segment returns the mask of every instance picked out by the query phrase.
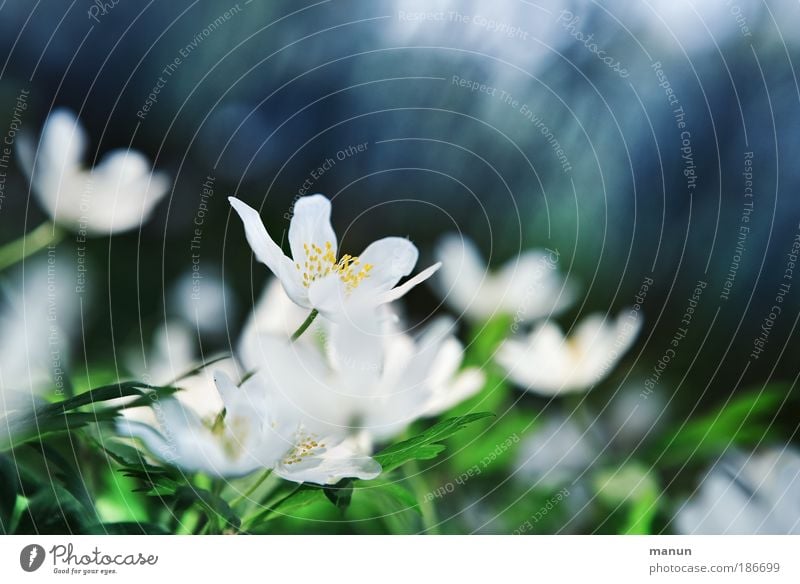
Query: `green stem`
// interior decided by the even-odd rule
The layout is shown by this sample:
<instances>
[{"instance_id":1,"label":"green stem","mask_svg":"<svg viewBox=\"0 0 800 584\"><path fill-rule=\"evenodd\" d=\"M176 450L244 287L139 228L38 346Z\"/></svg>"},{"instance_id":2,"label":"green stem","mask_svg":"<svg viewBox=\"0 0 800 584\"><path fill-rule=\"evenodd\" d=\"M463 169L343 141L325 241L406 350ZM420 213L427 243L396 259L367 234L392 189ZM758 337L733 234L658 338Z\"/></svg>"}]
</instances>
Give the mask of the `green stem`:
<instances>
[{"instance_id":1,"label":"green stem","mask_svg":"<svg viewBox=\"0 0 800 584\"><path fill-rule=\"evenodd\" d=\"M302 486L298 484L287 493L285 494L282 493L267 502L263 503L263 508L258 512L243 519L242 524L242 531L246 531L255 525L256 525L273 513L276 508L295 493Z\"/></svg>"},{"instance_id":2,"label":"green stem","mask_svg":"<svg viewBox=\"0 0 800 584\"><path fill-rule=\"evenodd\" d=\"M243 501L250 498L254 492L258 489L271 474L273 469L266 469L258 479L243 493L234 499L231 503L231 507L234 507Z\"/></svg>"},{"instance_id":3,"label":"green stem","mask_svg":"<svg viewBox=\"0 0 800 584\"><path fill-rule=\"evenodd\" d=\"M430 498L426 496L430 493L429 486L422 473L416 460L413 460L406 463L407 470L406 475L417 500L421 514L424 533L436 535L440 533L438 526L438 518L435 506Z\"/></svg>"},{"instance_id":4,"label":"green stem","mask_svg":"<svg viewBox=\"0 0 800 584\"><path fill-rule=\"evenodd\" d=\"M45 221L44 223L17 239L0 246L0 271L4 270L8 268L43 249L49 245L53 245L59 242L64 236L65 232L49 221Z\"/></svg>"},{"instance_id":5,"label":"green stem","mask_svg":"<svg viewBox=\"0 0 800 584\"><path fill-rule=\"evenodd\" d=\"M318 315L318 310L313 308L309 315L296 331L292 335L290 340L293 343L306 331Z\"/></svg>"}]
</instances>

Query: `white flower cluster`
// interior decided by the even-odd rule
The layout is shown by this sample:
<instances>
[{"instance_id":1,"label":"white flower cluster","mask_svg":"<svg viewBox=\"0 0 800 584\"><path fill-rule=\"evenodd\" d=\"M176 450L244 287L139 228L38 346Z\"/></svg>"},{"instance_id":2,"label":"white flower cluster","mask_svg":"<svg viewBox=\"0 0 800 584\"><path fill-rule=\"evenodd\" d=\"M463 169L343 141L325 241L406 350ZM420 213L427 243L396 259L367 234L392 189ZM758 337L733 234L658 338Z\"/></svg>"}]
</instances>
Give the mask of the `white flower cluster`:
<instances>
[{"instance_id":1,"label":"white flower cluster","mask_svg":"<svg viewBox=\"0 0 800 584\"><path fill-rule=\"evenodd\" d=\"M633 343L641 327L641 320L622 316L612 319L602 314L592 314L585 318L566 337L557 324L547 319L557 315L572 304L577 294L574 286L565 280L557 270L558 253L551 250L525 252L509 261L496 272L489 271L474 245L469 240L448 235L439 246L439 257L444 261L441 291L455 310L480 323L501 315L513 318L509 333L516 333L520 326L540 322L526 335L513 335L502 343L495 356L496 361L513 381L525 390L546 396L585 391L606 377Z\"/></svg>"},{"instance_id":2,"label":"white flower cluster","mask_svg":"<svg viewBox=\"0 0 800 584\"><path fill-rule=\"evenodd\" d=\"M411 273L417 263L418 249L406 238L388 237L369 245L360 256L339 255L337 239L330 222L331 202L320 194L297 200L289 228L290 257L286 256L268 234L257 212L237 199L229 199L244 223L246 236L257 258L275 274L243 329L234 361L214 365L213 378L207 370L177 384L184 389L173 398L161 400L148 414L131 410L118 429L123 435L141 439L151 453L187 471L200 471L217 476L242 476L266 467L289 481L333 484L346 477L369 479L379 475L381 467L371 456L375 443L400 435L414 420L440 414L480 390L485 380L481 372L472 368L461 370L463 347L453 335L453 321L437 319L415 338L403 331L402 321L389 305L438 269L438 263L398 286L400 280ZM181 346L181 328L173 326L166 347ZM191 362L185 351L170 364Z\"/></svg>"}]
</instances>

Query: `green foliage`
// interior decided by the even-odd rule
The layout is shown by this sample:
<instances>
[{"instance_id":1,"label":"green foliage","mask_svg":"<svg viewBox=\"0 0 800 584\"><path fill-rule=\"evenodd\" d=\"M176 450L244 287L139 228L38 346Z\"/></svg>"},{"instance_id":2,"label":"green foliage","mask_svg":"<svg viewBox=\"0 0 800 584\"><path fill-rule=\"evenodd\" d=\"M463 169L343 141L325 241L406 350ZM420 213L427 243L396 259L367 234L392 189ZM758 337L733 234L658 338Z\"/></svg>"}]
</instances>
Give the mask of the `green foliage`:
<instances>
[{"instance_id":1,"label":"green foliage","mask_svg":"<svg viewBox=\"0 0 800 584\"><path fill-rule=\"evenodd\" d=\"M667 435L658 447L655 453L662 464L681 465L695 459L703 459L718 455L733 446L754 446L770 436L772 423L781 403L785 400L789 390L787 385L775 384L746 392L733 398L712 412L689 420Z\"/></svg>"},{"instance_id":2,"label":"green foliage","mask_svg":"<svg viewBox=\"0 0 800 584\"><path fill-rule=\"evenodd\" d=\"M373 457L382 465L384 473L390 472L403 464L412 460L426 460L434 458L444 450L445 446L442 442L460 430L480 420L494 415L490 413L482 412L446 419L432 426L418 435L388 447Z\"/></svg>"},{"instance_id":3,"label":"green foliage","mask_svg":"<svg viewBox=\"0 0 800 584\"><path fill-rule=\"evenodd\" d=\"M13 412L0 421L0 427L7 428L8 432L0 433L0 451L11 449L32 440L40 441L45 436L51 433L76 430L89 424L113 421L122 409L148 405L152 400L168 396L179 389L172 387L158 387L136 382L123 382L91 390L58 402L42 405L29 412L21 413ZM126 399L126 403L108 403L108 401Z\"/></svg>"}]
</instances>

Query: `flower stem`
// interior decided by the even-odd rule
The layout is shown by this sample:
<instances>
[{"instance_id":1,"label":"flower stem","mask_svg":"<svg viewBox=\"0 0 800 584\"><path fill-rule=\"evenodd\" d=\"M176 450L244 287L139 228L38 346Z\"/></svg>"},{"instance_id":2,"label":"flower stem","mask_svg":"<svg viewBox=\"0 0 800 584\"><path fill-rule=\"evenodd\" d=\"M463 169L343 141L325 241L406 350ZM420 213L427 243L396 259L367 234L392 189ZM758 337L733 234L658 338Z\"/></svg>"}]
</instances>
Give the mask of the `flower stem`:
<instances>
[{"instance_id":1,"label":"flower stem","mask_svg":"<svg viewBox=\"0 0 800 584\"><path fill-rule=\"evenodd\" d=\"M245 532L270 516L278 506L295 494L302 486L298 484L291 488L287 494L283 492L263 502L261 510L247 517L243 518L241 531Z\"/></svg>"},{"instance_id":2,"label":"flower stem","mask_svg":"<svg viewBox=\"0 0 800 584\"><path fill-rule=\"evenodd\" d=\"M237 497L231 502L231 506L233 507L245 500L250 498L254 492L258 489L271 474L273 469L266 469L256 481L243 493Z\"/></svg>"},{"instance_id":3,"label":"flower stem","mask_svg":"<svg viewBox=\"0 0 800 584\"><path fill-rule=\"evenodd\" d=\"M318 315L318 310L313 308L309 315L296 331L292 335L290 340L293 343L306 331Z\"/></svg>"},{"instance_id":4,"label":"flower stem","mask_svg":"<svg viewBox=\"0 0 800 584\"><path fill-rule=\"evenodd\" d=\"M58 243L64 236L65 232L49 221L45 221L44 223L17 239L0 246L0 271L7 269L22 260L34 254L49 245Z\"/></svg>"},{"instance_id":5,"label":"flower stem","mask_svg":"<svg viewBox=\"0 0 800 584\"><path fill-rule=\"evenodd\" d=\"M439 524L435 506L428 496L430 490L428 485L416 460L413 460L406 463L407 470L406 475L411 487L417 500L422 519L423 532L428 534L437 535L440 533L438 526Z\"/></svg>"}]
</instances>

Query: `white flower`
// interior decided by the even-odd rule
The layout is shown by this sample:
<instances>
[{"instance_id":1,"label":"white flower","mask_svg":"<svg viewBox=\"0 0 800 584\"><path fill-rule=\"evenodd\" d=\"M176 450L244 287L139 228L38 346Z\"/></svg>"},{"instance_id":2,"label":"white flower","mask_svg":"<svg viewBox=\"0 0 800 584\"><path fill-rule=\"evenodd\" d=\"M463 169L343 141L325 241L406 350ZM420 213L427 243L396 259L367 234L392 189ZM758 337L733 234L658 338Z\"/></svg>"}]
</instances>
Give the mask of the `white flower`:
<instances>
[{"instance_id":1,"label":"white flower","mask_svg":"<svg viewBox=\"0 0 800 584\"><path fill-rule=\"evenodd\" d=\"M238 376L236 363L230 358L215 362L212 367L204 367L190 375L186 375L200 364L198 356L199 341L196 332L180 321L167 321L154 332L151 348L146 356L131 352L126 357L126 363L134 378L152 385L162 386L173 385L182 389L174 396L182 405L191 409L202 418L212 417L222 409L223 405L214 380L214 371L220 371L233 377ZM150 423L154 421L153 411L148 408L123 409L122 414L127 418ZM126 398L119 403L124 403L132 400Z\"/></svg>"},{"instance_id":2,"label":"white flower","mask_svg":"<svg viewBox=\"0 0 800 584\"><path fill-rule=\"evenodd\" d=\"M147 219L154 207L169 189L170 182L165 173L153 171L150 163L141 153L128 149L120 149L109 152L93 169L84 169L83 162L88 142L86 133L73 113L64 109L57 109L49 116L42 130L37 149L25 134L17 141L20 162L30 181L32 189L43 207L55 222L74 231L85 231L93 236L124 231L135 228Z\"/></svg>"},{"instance_id":3,"label":"white flower","mask_svg":"<svg viewBox=\"0 0 800 584\"><path fill-rule=\"evenodd\" d=\"M330 222L331 202L323 196L318 194L297 199L289 228L288 237L292 258L288 257L268 234L257 212L238 199L229 196L229 200L243 222L247 239L257 259L266 265L279 279L289 297L299 306L317 310L325 316L332 317L341 312L344 299L357 295L361 303L377 305L390 302L401 297L418 284L428 278L439 268L438 264L428 268L398 287L400 279L410 274L417 262L418 251L415 245L406 239L398 237L387 237L370 244L359 257L347 255L338 256L337 239Z\"/></svg>"},{"instance_id":4,"label":"white flower","mask_svg":"<svg viewBox=\"0 0 800 584\"><path fill-rule=\"evenodd\" d=\"M442 239L437 248L437 258L442 262L442 268L436 279L438 291L451 307L471 320L481 322L502 314L513 316L516 322L523 323L554 315L565 309L574 301L576 293L574 286L567 283L557 270L558 253L550 250L533 250L525 252L507 262L495 272L490 272L474 243L462 236L448 235Z\"/></svg>"},{"instance_id":5,"label":"white flower","mask_svg":"<svg viewBox=\"0 0 800 584\"><path fill-rule=\"evenodd\" d=\"M573 420L560 415L546 417L541 425L535 428L533 434L528 436L523 440L518 453L516 477L526 483L546 489L557 488L573 481L596 461L600 453L593 435L584 430Z\"/></svg>"},{"instance_id":6,"label":"white flower","mask_svg":"<svg viewBox=\"0 0 800 584\"><path fill-rule=\"evenodd\" d=\"M710 470L695 496L678 511L675 518L677 532L685 534L735 534L752 535L761 534L800 535L800 453L794 449L774 448L763 453L747 455L739 452L729 453Z\"/></svg>"},{"instance_id":7,"label":"white flower","mask_svg":"<svg viewBox=\"0 0 800 584\"><path fill-rule=\"evenodd\" d=\"M287 335L293 323L276 321L287 298L282 301L272 285L264 297L270 304L257 307L255 313L274 325L258 327L251 319L241 340L239 357L246 370L254 371L268 382L274 394L311 427L344 436L357 436L368 449L376 441L395 436L418 418L438 415L476 393L484 384L484 374L475 368L459 371L463 356L462 344L449 333L452 324L444 320L434 322L417 340L397 330L396 319L388 310L347 312L347 318L338 323L326 321L313 332L307 332L297 343L289 344Z\"/></svg>"},{"instance_id":8,"label":"white flower","mask_svg":"<svg viewBox=\"0 0 800 584\"><path fill-rule=\"evenodd\" d=\"M203 418L199 414L176 399L166 398L152 404L157 422L155 426L127 419L118 422L118 432L121 436L141 439L148 450L159 458L188 472L200 472L219 477L239 477L267 467L284 479L300 483L333 484L346 477L373 479L381 472L380 464L360 453L351 442L310 432L303 425L274 406L264 386L257 377L252 377L237 387L228 375L216 371L216 386L224 407L216 416Z\"/></svg>"},{"instance_id":9,"label":"white flower","mask_svg":"<svg viewBox=\"0 0 800 584\"><path fill-rule=\"evenodd\" d=\"M208 273L192 270L181 275L171 288L168 298L168 310L170 314L174 315L191 324L200 333L217 336L222 336L232 324L230 318L236 311L237 304L235 296L226 282L213 272Z\"/></svg>"},{"instance_id":10,"label":"white flower","mask_svg":"<svg viewBox=\"0 0 800 584\"><path fill-rule=\"evenodd\" d=\"M641 318L631 319L628 313L624 313L611 323L601 314L590 315L581 322L570 337L566 339L558 325L548 321L540 325L523 340L511 339L504 341L499 348L496 357L497 363L506 370L510 378L524 389L541 395L550 396L584 391L605 378L622 356L633 344L641 326Z\"/></svg>"}]
</instances>

